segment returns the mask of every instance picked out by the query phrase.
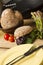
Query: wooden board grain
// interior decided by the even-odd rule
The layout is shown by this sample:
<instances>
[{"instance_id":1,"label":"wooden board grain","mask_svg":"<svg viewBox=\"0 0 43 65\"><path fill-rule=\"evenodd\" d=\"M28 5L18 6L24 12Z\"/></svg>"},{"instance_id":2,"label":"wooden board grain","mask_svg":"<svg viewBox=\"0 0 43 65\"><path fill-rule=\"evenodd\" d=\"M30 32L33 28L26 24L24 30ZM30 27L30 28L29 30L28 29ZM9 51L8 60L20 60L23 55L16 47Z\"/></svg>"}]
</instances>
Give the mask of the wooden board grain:
<instances>
[{"instance_id":1,"label":"wooden board grain","mask_svg":"<svg viewBox=\"0 0 43 65\"><path fill-rule=\"evenodd\" d=\"M32 44L39 45L37 46L43 45L43 38L42 40L40 39L36 39L34 43Z\"/></svg>"}]
</instances>

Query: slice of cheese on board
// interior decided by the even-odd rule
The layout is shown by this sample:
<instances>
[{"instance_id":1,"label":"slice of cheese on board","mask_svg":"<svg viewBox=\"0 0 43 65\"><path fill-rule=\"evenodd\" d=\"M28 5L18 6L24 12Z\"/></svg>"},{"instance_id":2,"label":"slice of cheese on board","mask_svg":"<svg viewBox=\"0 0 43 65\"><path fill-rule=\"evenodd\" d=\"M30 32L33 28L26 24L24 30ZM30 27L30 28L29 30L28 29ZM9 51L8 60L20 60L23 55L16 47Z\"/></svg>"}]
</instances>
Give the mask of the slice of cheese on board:
<instances>
[{"instance_id":1,"label":"slice of cheese on board","mask_svg":"<svg viewBox=\"0 0 43 65\"><path fill-rule=\"evenodd\" d=\"M1 55L0 56L1 60L0 58L0 65L6 65L6 63L7 63L13 59L19 56L20 55L24 54L24 53L30 49L33 45L31 44L23 44L25 45L20 45L12 48L7 51Z\"/></svg>"},{"instance_id":2,"label":"slice of cheese on board","mask_svg":"<svg viewBox=\"0 0 43 65\"><path fill-rule=\"evenodd\" d=\"M1 56L3 57L0 57L1 58L0 63L0 65L5 65L13 59L19 56L20 55L24 54L26 51L32 47L32 45L26 44L28 45L23 45L17 46L9 50L3 55ZM39 50L35 52L29 56L28 56L24 58L18 62L12 65L40 65L42 63L43 57L43 49L39 49Z\"/></svg>"},{"instance_id":3,"label":"slice of cheese on board","mask_svg":"<svg viewBox=\"0 0 43 65\"><path fill-rule=\"evenodd\" d=\"M43 59L43 50L41 49L33 56L30 59L28 55L27 59L23 59L23 60L19 61L19 63L13 65L40 65ZM24 61L25 60L25 61Z\"/></svg>"}]
</instances>

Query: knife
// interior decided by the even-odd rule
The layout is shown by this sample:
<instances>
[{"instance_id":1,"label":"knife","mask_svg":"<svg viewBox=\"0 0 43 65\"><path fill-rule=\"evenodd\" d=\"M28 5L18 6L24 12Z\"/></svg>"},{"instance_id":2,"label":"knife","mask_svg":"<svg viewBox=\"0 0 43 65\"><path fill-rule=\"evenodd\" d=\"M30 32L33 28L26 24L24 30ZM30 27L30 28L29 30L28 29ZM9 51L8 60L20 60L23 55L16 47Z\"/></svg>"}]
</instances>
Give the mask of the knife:
<instances>
[{"instance_id":1,"label":"knife","mask_svg":"<svg viewBox=\"0 0 43 65\"><path fill-rule=\"evenodd\" d=\"M17 57L5 65L13 65L14 64L25 57L30 55L35 52L41 48L43 48L43 45L42 45L40 46L39 46L35 48L34 47L33 45L30 49L31 50L29 50L25 53L24 54Z\"/></svg>"}]
</instances>

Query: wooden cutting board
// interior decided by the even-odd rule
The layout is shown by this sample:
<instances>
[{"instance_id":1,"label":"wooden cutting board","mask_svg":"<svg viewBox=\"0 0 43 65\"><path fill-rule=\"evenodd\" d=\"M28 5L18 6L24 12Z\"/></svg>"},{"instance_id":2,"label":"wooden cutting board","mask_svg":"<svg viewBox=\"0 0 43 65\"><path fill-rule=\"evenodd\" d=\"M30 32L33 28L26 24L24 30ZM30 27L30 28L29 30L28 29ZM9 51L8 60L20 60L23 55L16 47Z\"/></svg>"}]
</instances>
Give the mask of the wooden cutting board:
<instances>
[{"instance_id":1,"label":"wooden cutting board","mask_svg":"<svg viewBox=\"0 0 43 65\"><path fill-rule=\"evenodd\" d=\"M36 39L34 43L35 45L39 45L37 46L43 45L43 40L37 39Z\"/></svg>"},{"instance_id":2,"label":"wooden cutting board","mask_svg":"<svg viewBox=\"0 0 43 65\"><path fill-rule=\"evenodd\" d=\"M15 42L6 41L4 38L4 34L5 34L1 29L0 31L0 48L3 48L1 47L8 49L6 48L10 48L17 45Z\"/></svg>"}]
</instances>

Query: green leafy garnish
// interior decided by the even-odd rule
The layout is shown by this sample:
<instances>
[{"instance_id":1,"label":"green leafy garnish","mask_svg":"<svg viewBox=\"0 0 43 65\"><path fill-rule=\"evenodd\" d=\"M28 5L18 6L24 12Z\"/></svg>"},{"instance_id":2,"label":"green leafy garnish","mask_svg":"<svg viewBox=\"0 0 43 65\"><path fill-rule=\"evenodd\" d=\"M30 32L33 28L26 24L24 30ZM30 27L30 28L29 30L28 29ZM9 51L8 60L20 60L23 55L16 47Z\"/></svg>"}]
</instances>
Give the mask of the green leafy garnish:
<instances>
[{"instance_id":1,"label":"green leafy garnish","mask_svg":"<svg viewBox=\"0 0 43 65\"><path fill-rule=\"evenodd\" d=\"M33 30L26 39L25 43L33 43L37 36L37 30Z\"/></svg>"},{"instance_id":2,"label":"green leafy garnish","mask_svg":"<svg viewBox=\"0 0 43 65\"><path fill-rule=\"evenodd\" d=\"M42 38L43 31L42 33L43 28L43 24L42 20L43 22L42 17L42 13L39 11L35 12L33 12L31 13L32 17L34 20L36 24L36 30L38 31L37 34L37 38L43 39Z\"/></svg>"},{"instance_id":3,"label":"green leafy garnish","mask_svg":"<svg viewBox=\"0 0 43 65\"><path fill-rule=\"evenodd\" d=\"M27 44L28 43L32 43L32 39L31 38L27 38L25 43Z\"/></svg>"},{"instance_id":4,"label":"green leafy garnish","mask_svg":"<svg viewBox=\"0 0 43 65\"><path fill-rule=\"evenodd\" d=\"M38 39L43 39L43 21L42 16L42 12L38 11L36 12L31 12L32 18L34 19L36 26L34 30L30 33L25 42L26 43L32 43L36 40L34 39L40 38Z\"/></svg>"}]
</instances>

